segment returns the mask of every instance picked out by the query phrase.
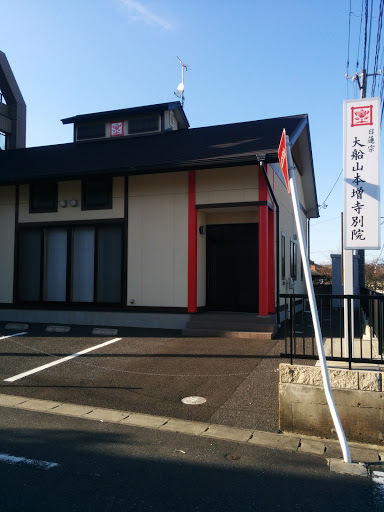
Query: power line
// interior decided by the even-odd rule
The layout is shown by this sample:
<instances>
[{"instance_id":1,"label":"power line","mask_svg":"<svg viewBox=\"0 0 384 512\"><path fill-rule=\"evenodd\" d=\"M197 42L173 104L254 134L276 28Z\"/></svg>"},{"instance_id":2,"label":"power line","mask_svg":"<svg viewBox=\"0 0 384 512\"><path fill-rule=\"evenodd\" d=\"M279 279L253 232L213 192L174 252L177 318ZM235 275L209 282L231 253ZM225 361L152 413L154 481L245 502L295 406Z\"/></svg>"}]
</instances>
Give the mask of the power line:
<instances>
[{"instance_id":1,"label":"power line","mask_svg":"<svg viewBox=\"0 0 384 512\"><path fill-rule=\"evenodd\" d=\"M330 219L320 222L316 223L311 223L311 228L315 227L324 223L325 223L338 219L340 219L340 215L336 216L338 217L334 217Z\"/></svg>"},{"instance_id":2,"label":"power line","mask_svg":"<svg viewBox=\"0 0 384 512\"><path fill-rule=\"evenodd\" d=\"M319 208L325 208L328 206L325 203L335 187L343 171L343 169L342 168L335 182L330 191L323 202L319 206Z\"/></svg>"},{"instance_id":3,"label":"power line","mask_svg":"<svg viewBox=\"0 0 384 512\"><path fill-rule=\"evenodd\" d=\"M363 69L366 69L367 46L367 36L368 16L368 0L365 0L365 21L364 40L363 59Z\"/></svg>"},{"instance_id":4,"label":"power line","mask_svg":"<svg viewBox=\"0 0 384 512\"><path fill-rule=\"evenodd\" d=\"M360 45L362 28L363 10L364 4L364 0L362 0L362 4L360 18L360 22L359 35L357 51L356 72L358 70L359 66L359 61Z\"/></svg>"},{"instance_id":5,"label":"power line","mask_svg":"<svg viewBox=\"0 0 384 512\"><path fill-rule=\"evenodd\" d=\"M352 0L350 0L349 7L349 17L348 36L348 44L347 57L347 61L346 72L348 76L349 74L349 66L350 42L351 23L351 15L352 13L351 8L351 4ZM349 83L348 81L347 84Z\"/></svg>"},{"instance_id":6,"label":"power line","mask_svg":"<svg viewBox=\"0 0 384 512\"><path fill-rule=\"evenodd\" d=\"M379 56L380 52L381 40L382 24L383 20L383 16L384 0L380 0L378 25L376 39L375 58L373 74L373 79L371 96L373 97L375 95L376 83L376 74L378 70Z\"/></svg>"},{"instance_id":7,"label":"power line","mask_svg":"<svg viewBox=\"0 0 384 512\"><path fill-rule=\"evenodd\" d=\"M367 63L366 67L369 71L369 63L370 53L371 41L372 27L372 23L373 15L372 17L373 5L373 0L371 0L371 3L370 16L368 11L368 17L370 17L370 22L368 37L368 44L367 59ZM367 0L367 4L368 2L368 0Z\"/></svg>"}]
</instances>

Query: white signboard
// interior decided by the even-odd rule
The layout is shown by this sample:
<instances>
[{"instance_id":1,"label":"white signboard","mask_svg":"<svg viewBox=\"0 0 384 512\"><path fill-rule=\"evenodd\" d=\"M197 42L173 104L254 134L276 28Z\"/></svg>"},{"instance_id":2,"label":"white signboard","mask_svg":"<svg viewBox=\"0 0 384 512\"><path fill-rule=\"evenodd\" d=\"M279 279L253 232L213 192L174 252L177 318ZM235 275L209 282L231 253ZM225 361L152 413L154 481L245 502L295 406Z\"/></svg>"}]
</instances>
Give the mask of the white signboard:
<instances>
[{"instance_id":1,"label":"white signboard","mask_svg":"<svg viewBox=\"0 0 384 512\"><path fill-rule=\"evenodd\" d=\"M380 109L380 98L367 98L358 100L348 100L344 102L344 249L380 249L380 196L379 163L380 131L379 123Z\"/></svg>"}]
</instances>

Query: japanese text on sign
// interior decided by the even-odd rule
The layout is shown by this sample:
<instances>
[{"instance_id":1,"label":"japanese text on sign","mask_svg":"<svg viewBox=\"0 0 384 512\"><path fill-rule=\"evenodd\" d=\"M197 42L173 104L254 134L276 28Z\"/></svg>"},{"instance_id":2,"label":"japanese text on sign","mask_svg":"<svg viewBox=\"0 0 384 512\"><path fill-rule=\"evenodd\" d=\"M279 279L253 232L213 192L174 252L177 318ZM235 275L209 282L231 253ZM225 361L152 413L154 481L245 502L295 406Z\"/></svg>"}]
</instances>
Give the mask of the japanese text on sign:
<instances>
[{"instance_id":1,"label":"japanese text on sign","mask_svg":"<svg viewBox=\"0 0 384 512\"><path fill-rule=\"evenodd\" d=\"M358 100L349 100L344 102L344 248L349 249L380 249L380 199L379 176L379 143L380 139L379 126L379 115L380 103L379 98L369 98Z\"/></svg>"}]
</instances>

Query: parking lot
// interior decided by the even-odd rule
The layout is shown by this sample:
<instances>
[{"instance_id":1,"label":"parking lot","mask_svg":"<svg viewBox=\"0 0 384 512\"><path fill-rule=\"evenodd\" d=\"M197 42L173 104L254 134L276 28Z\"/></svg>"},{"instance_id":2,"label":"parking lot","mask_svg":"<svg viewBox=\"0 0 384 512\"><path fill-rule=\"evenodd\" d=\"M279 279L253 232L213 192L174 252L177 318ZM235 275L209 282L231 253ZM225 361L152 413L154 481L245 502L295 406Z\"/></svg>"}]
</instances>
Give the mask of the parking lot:
<instances>
[{"instance_id":1,"label":"parking lot","mask_svg":"<svg viewBox=\"0 0 384 512\"><path fill-rule=\"evenodd\" d=\"M45 325L29 325L27 330L6 329L3 322L0 327L1 358L0 363L1 393L79 404L201 421L207 421L248 428L278 431L278 370L280 347L280 341L218 338L184 338L176 331L126 328L118 330L118 334L108 336L92 335L91 327L73 326L68 333L47 333ZM200 405L184 405L180 399L190 396L201 396L207 401Z\"/></svg>"}]
</instances>

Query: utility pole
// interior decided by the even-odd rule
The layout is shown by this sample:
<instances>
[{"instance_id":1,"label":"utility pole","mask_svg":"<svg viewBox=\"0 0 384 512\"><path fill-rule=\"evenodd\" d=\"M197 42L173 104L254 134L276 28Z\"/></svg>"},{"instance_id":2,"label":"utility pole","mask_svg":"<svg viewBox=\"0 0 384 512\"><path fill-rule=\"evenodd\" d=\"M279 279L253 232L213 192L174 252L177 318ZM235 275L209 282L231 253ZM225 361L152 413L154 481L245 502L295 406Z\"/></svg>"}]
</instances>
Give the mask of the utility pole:
<instances>
[{"instance_id":1,"label":"utility pole","mask_svg":"<svg viewBox=\"0 0 384 512\"><path fill-rule=\"evenodd\" d=\"M356 73L355 75L351 76L346 75L346 79L352 79L352 81L357 81L358 86L360 90L361 98L366 98L367 80L367 76L377 76L382 74L382 69L377 73L367 74L366 69L363 68L361 74ZM359 287L365 287L365 249L358 249L356 252L359 257L358 261L358 265ZM352 270L353 268L353 261L352 263Z\"/></svg>"}]
</instances>

